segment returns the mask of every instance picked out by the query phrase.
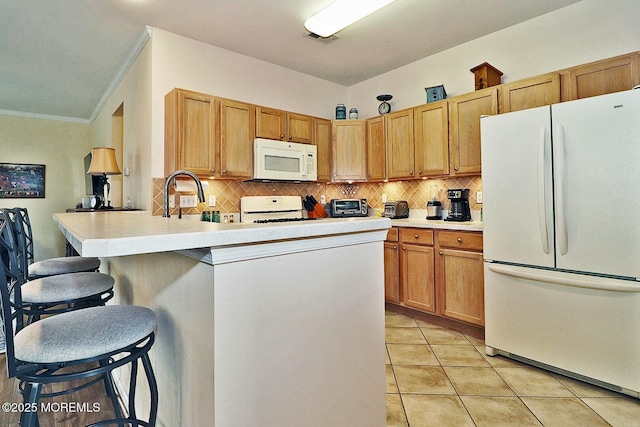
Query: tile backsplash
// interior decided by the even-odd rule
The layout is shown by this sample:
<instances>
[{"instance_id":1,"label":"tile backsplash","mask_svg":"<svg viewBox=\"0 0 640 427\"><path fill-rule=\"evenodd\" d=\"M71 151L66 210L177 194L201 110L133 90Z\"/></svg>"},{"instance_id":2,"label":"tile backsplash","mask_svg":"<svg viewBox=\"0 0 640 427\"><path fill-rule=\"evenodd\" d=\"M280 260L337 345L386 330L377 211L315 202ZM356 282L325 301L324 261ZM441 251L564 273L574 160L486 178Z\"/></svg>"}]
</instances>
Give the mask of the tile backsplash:
<instances>
[{"instance_id":1,"label":"tile backsplash","mask_svg":"<svg viewBox=\"0 0 640 427\"><path fill-rule=\"evenodd\" d=\"M388 200L407 200L410 209L426 209L427 201L435 197L442 202L444 209L449 209L449 203L445 191L452 188L470 188L470 205L472 210L480 210L481 205L476 203L476 192L482 190L482 182L480 177L461 177L457 178L437 179L373 183L288 183L274 182L268 183L225 180L208 180L208 190L205 198L208 202L209 195L216 195L216 208L209 207L207 203L202 203L196 208L183 208L183 214L196 214L209 209L218 210L222 213L240 212L240 198L244 196L269 195L297 195L304 196L311 193L318 201L323 194L327 202L332 199L345 198L366 198L370 207L376 209L383 208L382 195L386 194ZM164 178L153 178L153 215L162 215ZM177 214L177 208L172 210L171 215ZM190 193L180 192L184 195Z\"/></svg>"}]
</instances>

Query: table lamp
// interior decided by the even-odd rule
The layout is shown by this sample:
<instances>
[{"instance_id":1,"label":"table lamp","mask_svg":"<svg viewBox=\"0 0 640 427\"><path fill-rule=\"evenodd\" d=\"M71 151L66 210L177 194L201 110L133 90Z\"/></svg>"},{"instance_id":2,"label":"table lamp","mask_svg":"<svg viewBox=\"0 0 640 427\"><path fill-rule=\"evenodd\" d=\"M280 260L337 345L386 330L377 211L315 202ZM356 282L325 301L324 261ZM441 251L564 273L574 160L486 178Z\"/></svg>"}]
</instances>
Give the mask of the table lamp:
<instances>
[{"instance_id":1,"label":"table lamp","mask_svg":"<svg viewBox=\"0 0 640 427\"><path fill-rule=\"evenodd\" d=\"M115 149L104 147L92 148L92 154L91 163L87 172L87 174L94 175L99 177L99 183L94 191L97 201L95 208L108 209L113 208L108 200L110 189L110 185L108 181L107 175L113 175L122 174L117 164L115 153ZM105 198L104 189L105 185L107 188L107 193Z\"/></svg>"}]
</instances>

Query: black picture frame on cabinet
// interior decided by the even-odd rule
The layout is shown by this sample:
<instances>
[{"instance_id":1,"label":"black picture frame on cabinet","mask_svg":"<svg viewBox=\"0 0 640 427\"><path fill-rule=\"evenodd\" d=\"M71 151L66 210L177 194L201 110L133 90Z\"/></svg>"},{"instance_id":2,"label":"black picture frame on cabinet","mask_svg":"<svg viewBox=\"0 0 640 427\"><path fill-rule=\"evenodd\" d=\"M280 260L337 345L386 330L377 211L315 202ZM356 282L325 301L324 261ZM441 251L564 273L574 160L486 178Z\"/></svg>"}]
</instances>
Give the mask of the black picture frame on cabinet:
<instances>
[{"instance_id":1,"label":"black picture frame on cabinet","mask_svg":"<svg viewBox=\"0 0 640 427\"><path fill-rule=\"evenodd\" d=\"M41 164L0 163L0 199L21 198L45 198L45 165Z\"/></svg>"}]
</instances>

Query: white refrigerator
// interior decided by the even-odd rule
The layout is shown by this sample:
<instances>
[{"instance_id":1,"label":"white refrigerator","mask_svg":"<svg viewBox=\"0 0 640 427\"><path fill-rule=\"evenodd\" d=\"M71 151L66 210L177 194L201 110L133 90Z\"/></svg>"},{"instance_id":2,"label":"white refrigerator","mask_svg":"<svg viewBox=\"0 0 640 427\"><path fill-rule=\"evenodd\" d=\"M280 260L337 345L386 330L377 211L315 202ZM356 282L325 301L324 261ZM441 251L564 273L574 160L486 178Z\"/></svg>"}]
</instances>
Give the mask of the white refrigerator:
<instances>
[{"instance_id":1,"label":"white refrigerator","mask_svg":"<svg viewBox=\"0 0 640 427\"><path fill-rule=\"evenodd\" d=\"M485 338L487 355L501 354L640 398L640 89L623 92L489 117L481 118L482 156L485 311Z\"/></svg>"}]
</instances>

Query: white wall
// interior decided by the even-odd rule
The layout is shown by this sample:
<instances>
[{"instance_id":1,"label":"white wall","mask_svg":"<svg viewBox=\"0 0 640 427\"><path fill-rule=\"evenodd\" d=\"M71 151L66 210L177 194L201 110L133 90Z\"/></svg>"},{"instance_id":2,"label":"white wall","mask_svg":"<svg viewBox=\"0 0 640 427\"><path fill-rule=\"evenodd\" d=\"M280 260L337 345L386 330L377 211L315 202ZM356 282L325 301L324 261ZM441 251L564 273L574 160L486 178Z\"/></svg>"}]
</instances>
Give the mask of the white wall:
<instances>
[{"instance_id":1,"label":"white wall","mask_svg":"<svg viewBox=\"0 0 640 427\"><path fill-rule=\"evenodd\" d=\"M127 166L130 171L130 176L122 176L122 203L115 204L116 206L126 204L127 197L131 197L131 205L135 208L150 210L152 201L151 196L151 128L152 98L151 94L152 40L147 43L114 92L109 98L92 124L93 134L93 147L103 146L110 147L112 139L112 115L123 104L123 162L119 165L122 172ZM112 187L112 194L120 190Z\"/></svg>"},{"instance_id":2,"label":"white wall","mask_svg":"<svg viewBox=\"0 0 640 427\"><path fill-rule=\"evenodd\" d=\"M52 219L53 213L64 212L68 208L74 208L86 193L85 189L84 156L91 150L91 129L90 124L23 117L0 115L0 162L11 163L45 164L45 198L27 199L0 199L0 208L24 207L28 209L34 236L34 248L36 260L65 255L65 240Z\"/></svg>"},{"instance_id":3,"label":"white wall","mask_svg":"<svg viewBox=\"0 0 640 427\"><path fill-rule=\"evenodd\" d=\"M154 28L152 33L153 47L153 82L152 105L153 110L152 151L152 177L163 177L164 129L164 96L175 87L206 93L218 96L320 117L333 118L336 103L345 102L347 94L347 87L332 83L272 64Z\"/></svg>"},{"instance_id":4,"label":"white wall","mask_svg":"<svg viewBox=\"0 0 640 427\"><path fill-rule=\"evenodd\" d=\"M584 0L556 11L436 54L357 84L348 88L348 105L358 107L361 117L376 116L378 103L374 96L384 93L393 94L392 111L426 103L426 94L424 88L444 84L448 97L474 91L474 76L469 70L477 65L488 62L503 72L502 83L508 82L618 55L640 50L640 3L636 0ZM452 23L452 25L465 25L462 23Z\"/></svg>"}]
</instances>

